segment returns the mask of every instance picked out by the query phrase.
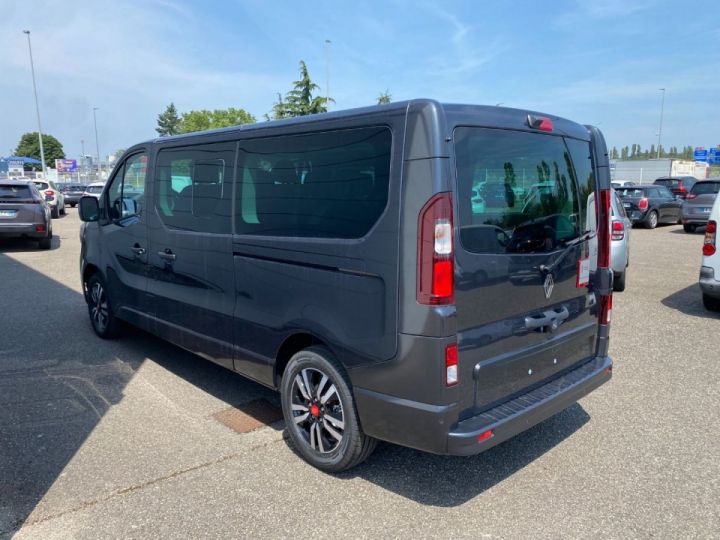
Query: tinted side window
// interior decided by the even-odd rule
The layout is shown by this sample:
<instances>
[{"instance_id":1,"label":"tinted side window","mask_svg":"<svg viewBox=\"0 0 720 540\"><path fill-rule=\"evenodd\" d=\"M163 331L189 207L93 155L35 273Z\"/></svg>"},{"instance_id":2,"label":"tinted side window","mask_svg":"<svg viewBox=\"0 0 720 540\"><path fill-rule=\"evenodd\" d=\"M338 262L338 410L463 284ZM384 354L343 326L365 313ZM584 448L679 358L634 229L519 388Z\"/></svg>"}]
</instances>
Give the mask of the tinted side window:
<instances>
[{"instance_id":1,"label":"tinted side window","mask_svg":"<svg viewBox=\"0 0 720 540\"><path fill-rule=\"evenodd\" d=\"M392 136L389 128L377 127L240 141L236 213L236 232L240 234L311 237L356 238L364 236L378 220L387 205Z\"/></svg>"},{"instance_id":2,"label":"tinted side window","mask_svg":"<svg viewBox=\"0 0 720 540\"><path fill-rule=\"evenodd\" d=\"M156 206L158 213L165 225L171 228L200 232L226 234L231 232L232 184L236 142L224 142L184 147L162 149L158 154L156 170L157 199Z\"/></svg>"},{"instance_id":3,"label":"tinted side window","mask_svg":"<svg viewBox=\"0 0 720 540\"><path fill-rule=\"evenodd\" d=\"M145 180L147 167L147 154L139 153L128 158L117 172L108 190L108 216L110 220L115 221L139 215L144 211Z\"/></svg>"},{"instance_id":4,"label":"tinted side window","mask_svg":"<svg viewBox=\"0 0 720 540\"><path fill-rule=\"evenodd\" d=\"M661 188L658 188L660 196L667 198L674 198L674 196L668 188L664 187L659 187Z\"/></svg>"},{"instance_id":5,"label":"tinted side window","mask_svg":"<svg viewBox=\"0 0 720 540\"><path fill-rule=\"evenodd\" d=\"M475 253L537 253L551 251L562 247L564 243L579 236L586 227L587 206L594 208L594 193L591 170L589 145L577 150L581 159L578 172L585 185L584 194L580 193L571 155L562 138L548 135L478 128L457 127L455 131L460 238L464 248Z\"/></svg>"}]
</instances>

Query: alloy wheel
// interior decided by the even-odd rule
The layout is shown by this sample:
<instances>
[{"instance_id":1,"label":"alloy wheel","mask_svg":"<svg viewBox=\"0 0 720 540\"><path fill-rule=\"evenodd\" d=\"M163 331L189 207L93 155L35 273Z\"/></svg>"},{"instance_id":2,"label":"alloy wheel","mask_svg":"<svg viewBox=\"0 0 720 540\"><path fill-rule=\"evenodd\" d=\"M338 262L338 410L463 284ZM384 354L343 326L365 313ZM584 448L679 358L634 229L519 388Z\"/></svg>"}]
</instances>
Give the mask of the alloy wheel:
<instances>
[{"instance_id":1,"label":"alloy wheel","mask_svg":"<svg viewBox=\"0 0 720 540\"><path fill-rule=\"evenodd\" d=\"M312 449L323 454L331 453L339 446L343 439L345 427L345 420L343 406L336 386L326 374L315 368L304 368L297 374L292 384L291 401L291 408L294 422L299 432Z\"/></svg>"},{"instance_id":2,"label":"alloy wheel","mask_svg":"<svg viewBox=\"0 0 720 540\"><path fill-rule=\"evenodd\" d=\"M99 282L95 282L91 288L90 299L90 308L92 321L99 333L103 333L107 327L109 316L107 297L102 286Z\"/></svg>"}]
</instances>

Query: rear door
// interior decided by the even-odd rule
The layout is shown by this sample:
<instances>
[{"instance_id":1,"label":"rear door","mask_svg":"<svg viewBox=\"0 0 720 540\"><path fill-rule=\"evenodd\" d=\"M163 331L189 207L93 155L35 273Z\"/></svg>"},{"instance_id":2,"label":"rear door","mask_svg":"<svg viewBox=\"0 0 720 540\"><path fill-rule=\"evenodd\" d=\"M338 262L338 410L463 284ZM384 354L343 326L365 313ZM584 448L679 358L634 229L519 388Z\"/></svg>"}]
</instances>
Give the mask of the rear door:
<instances>
[{"instance_id":1,"label":"rear door","mask_svg":"<svg viewBox=\"0 0 720 540\"><path fill-rule=\"evenodd\" d=\"M592 356L595 351L598 321L595 297L589 287L589 269L596 267L597 250L589 250L589 242L595 230L595 187L589 142L549 134L471 127L459 127L454 130L457 174L456 191L459 240L456 252L456 304L461 370L473 369L474 388L465 387L465 392L472 392L473 414L521 393ZM504 184L504 203L491 206L472 204L473 187L486 182Z\"/></svg>"}]
</instances>

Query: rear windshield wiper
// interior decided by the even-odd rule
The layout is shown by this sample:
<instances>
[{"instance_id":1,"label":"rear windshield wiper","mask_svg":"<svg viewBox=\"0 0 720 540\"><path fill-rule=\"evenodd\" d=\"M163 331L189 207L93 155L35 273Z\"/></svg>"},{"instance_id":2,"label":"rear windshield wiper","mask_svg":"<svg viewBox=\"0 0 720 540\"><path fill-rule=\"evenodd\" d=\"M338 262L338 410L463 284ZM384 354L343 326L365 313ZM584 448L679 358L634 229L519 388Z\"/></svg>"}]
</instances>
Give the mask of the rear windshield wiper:
<instances>
[{"instance_id":1,"label":"rear windshield wiper","mask_svg":"<svg viewBox=\"0 0 720 540\"><path fill-rule=\"evenodd\" d=\"M548 265L541 264L535 268L544 275L552 272L567 255L572 247L596 237L596 231L588 230L577 237L562 242L563 249L559 255L552 264Z\"/></svg>"}]
</instances>

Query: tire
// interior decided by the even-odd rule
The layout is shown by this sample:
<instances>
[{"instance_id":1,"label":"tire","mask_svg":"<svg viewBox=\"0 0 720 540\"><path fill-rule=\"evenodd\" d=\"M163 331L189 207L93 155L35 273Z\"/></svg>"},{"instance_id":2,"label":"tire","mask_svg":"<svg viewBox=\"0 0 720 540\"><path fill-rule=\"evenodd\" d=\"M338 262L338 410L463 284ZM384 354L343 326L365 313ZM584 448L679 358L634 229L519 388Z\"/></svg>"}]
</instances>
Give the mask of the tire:
<instances>
[{"instance_id":1,"label":"tire","mask_svg":"<svg viewBox=\"0 0 720 540\"><path fill-rule=\"evenodd\" d=\"M696 225L686 224L682 226L684 227L683 228L686 233L693 233L695 232L697 227Z\"/></svg>"},{"instance_id":2,"label":"tire","mask_svg":"<svg viewBox=\"0 0 720 540\"><path fill-rule=\"evenodd\" d=\"M361 429L354 400L349 382L341 367L326 348L317 346L300 351L291 358L284 372L280 390L283 414L288 432L294 447L304 460L313 466L325 472L336 473L352 468L368 458L377 445L377 440L364 434Z\"/></svg>"},{"instance_id":3,"label":"tire","mask_svg":"<svg viewBox=\"0 0 720 540\"><path fill-rule=\"evenodd\" d=\"M613 290L616 292L623 292L626 287L626 278L627 270L623 272L615 274L613 282Z\"/></svg>"},{"instance_id":4,"label":"tire","mask_svg":"<svg viewBox=\"0 0 720 540\"><path fill-rule=\"evenodd\" d=\"M60 211L60 214L65 215L66 215L66 210L64 202L63 205Z\"/></svg>"},{"instance_id":5,"label":"tire","mask_svg":"<svg viewBox=\"0 0 720 540\"><path fill-rule=\"evenodd\" d=\"M720 312L720 299L714 298L704 293L702 297L704 307L709 311Z\"/></svg>"},{"instance_id":6,"label":"tire","mask_svg":"<svg viewBox=\"0 0 720 540\"><path fill-rule=\"evenodd\" d=\"M57 205L56 205L51 208L51 217L54 219L58 219L59 217L59 210Z\"/></svg>"},{"instance_id":7,"label":"tire","mask_svg":"<svg viewBox=\"0 0 720 540\"><path fill-rule=\"evenodd\" d=\"M45 250L49 250L51 248L52 242L52 232L50 232L46 237L41 239L38 241L38 245L39 249Z\"/></svg>"},{"instance_id":8,"label":"tire","mask_svg":"<svg viewBox=\"0 0 720 540\"><path fill-rule=\"evenodd\" d=\"M70 203L71 208L75 208L77 204L78 203Z\"/></svg>"},{"instance_id":9,"label":"tire","mask_svg":"<svg viewBox=\"0 0 720 540\"><path fill-rule=\"evenodd\" d=\"M107 288L100 274L96 273L91 276L86 285L86 292L85 296L92 327L96 334L103 339L111 339L117 337L120 327L120 320L113 314L112 303Z\"/></svg>"},{"instance_id":10,"label":"tire","mask_svg":"<svg viewBox=\"0 0 720 540\"><path fill-rule=\"evenodd\" d=\"M657 227L658 223L658 215L657 211L653 210L648 214L648 215L645 221L645 227L649 229L654 229Z\"/></svg>"}]
</instances>

